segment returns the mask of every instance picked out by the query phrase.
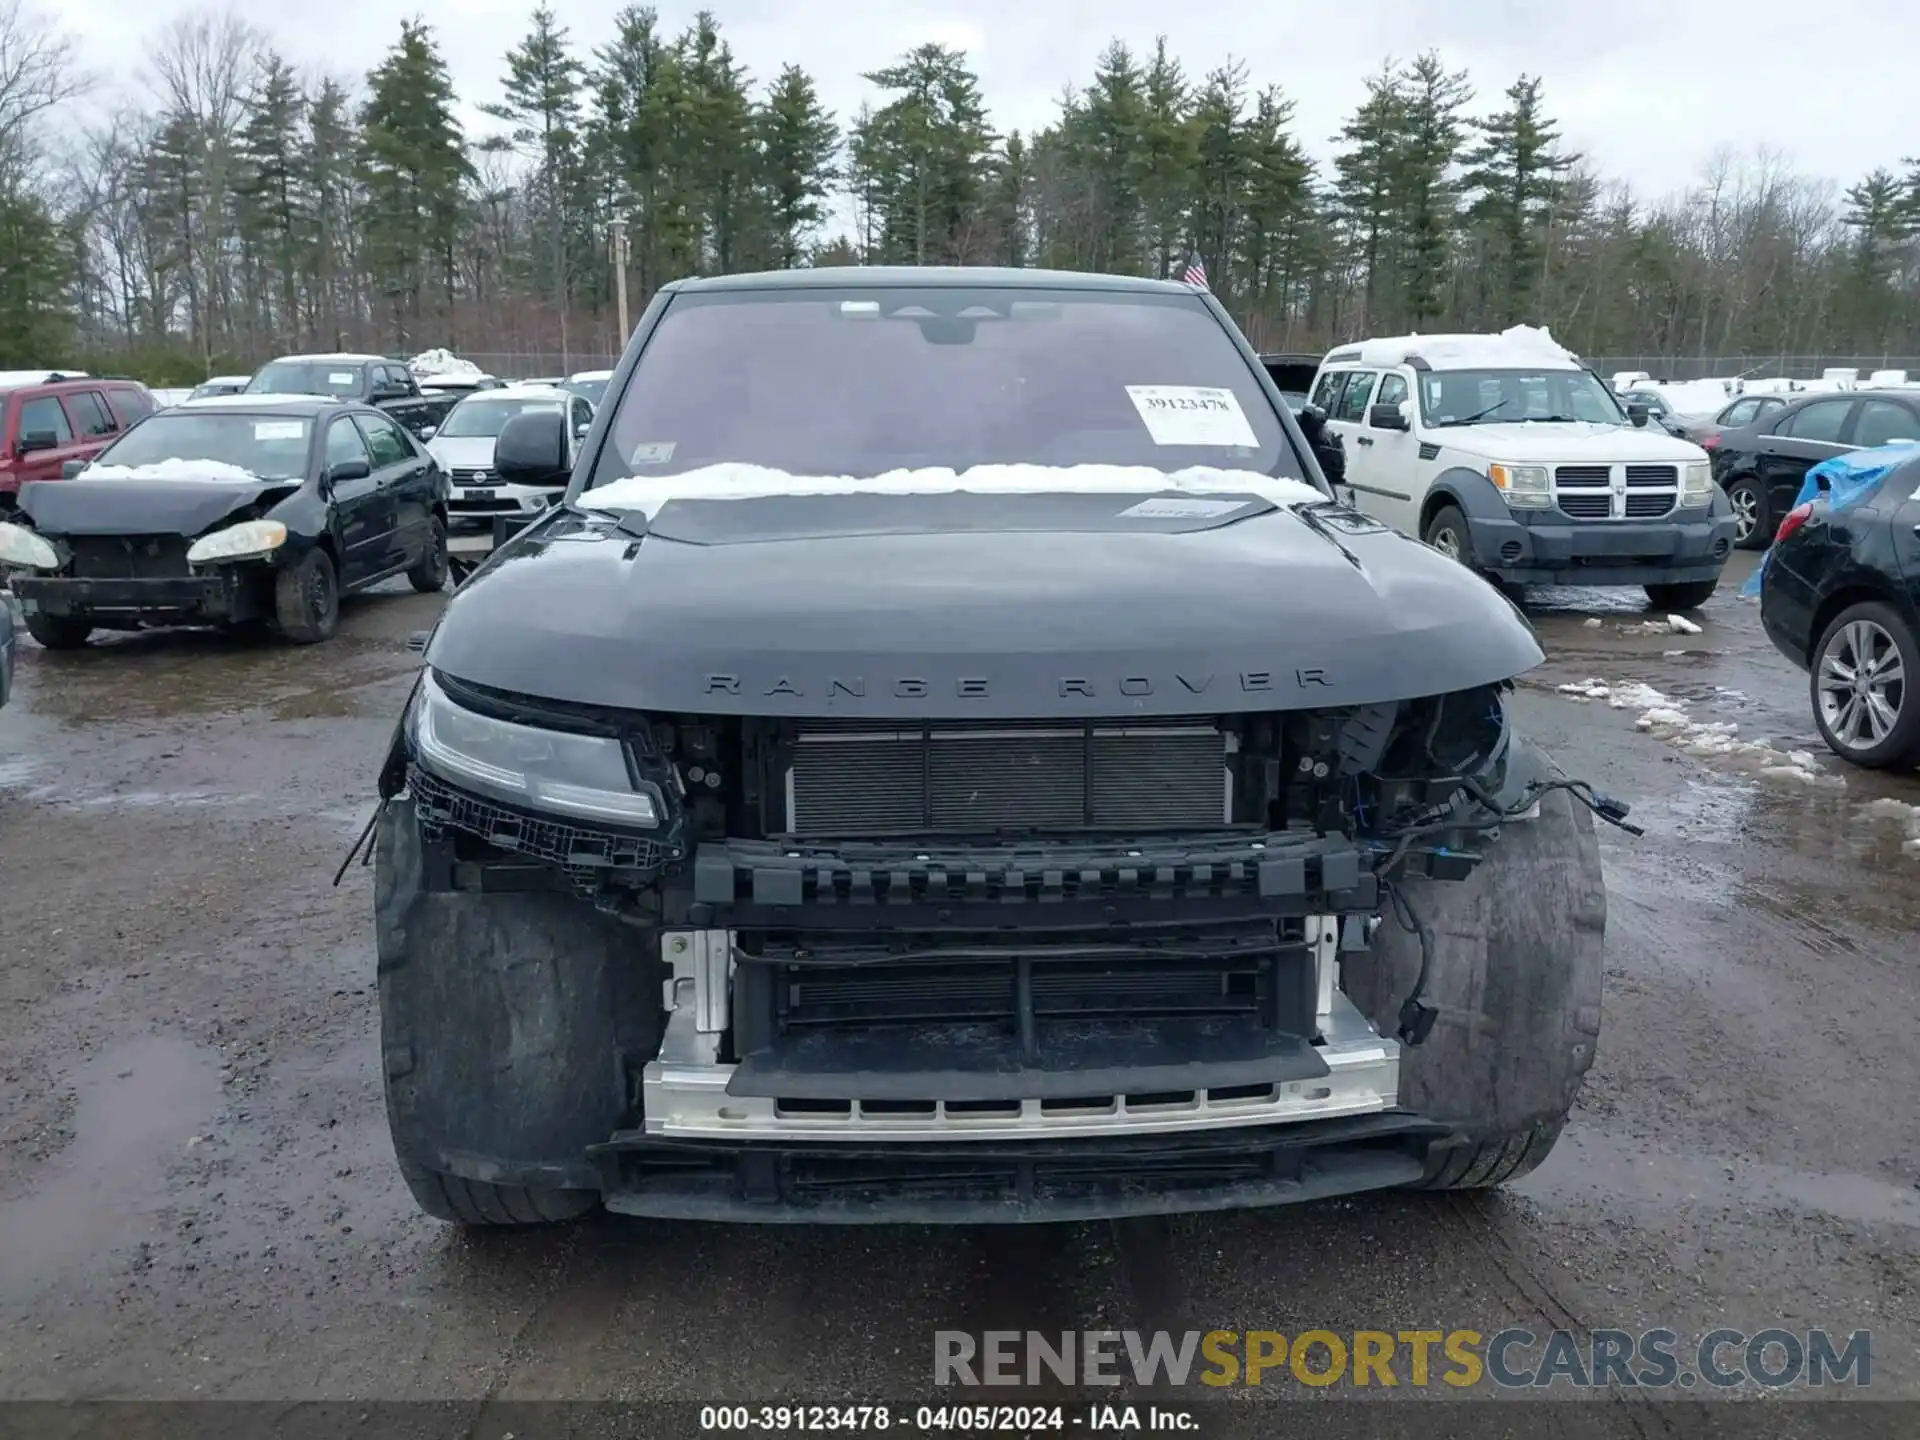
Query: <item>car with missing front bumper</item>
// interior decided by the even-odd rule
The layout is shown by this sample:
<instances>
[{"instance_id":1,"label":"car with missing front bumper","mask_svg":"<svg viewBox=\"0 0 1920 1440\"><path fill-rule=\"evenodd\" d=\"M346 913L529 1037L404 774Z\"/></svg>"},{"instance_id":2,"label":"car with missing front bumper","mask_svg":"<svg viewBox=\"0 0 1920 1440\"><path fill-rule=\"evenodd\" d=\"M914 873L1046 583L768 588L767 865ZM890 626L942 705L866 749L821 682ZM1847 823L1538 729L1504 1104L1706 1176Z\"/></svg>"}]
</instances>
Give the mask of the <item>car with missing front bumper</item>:
<instances>
[{"instance_id":1,"label":"car with missing front bumper","mask_svg":"<svg viewBox=\"0 0 1920 1440\"><path fill-rule=\"evenodd\" d=\"M0 567L21 603L28 632L47 649L78 649L97 629L129 630L163 626L273 627L288 640L310 644L334 633L341 596L402 574L420 591L440 590L447 580L447 478L396 420L371 406L311 397L249 394L186 402L147 418L88 464L74 463L67 479L27 483L11 520L0 524Z\"/></svg>"},{"instance_id":2,"label":"car with missing front bumper","mask_svg":"<svg viewBox=\"0 0 1920 1440\"><path fill-rule=\"evenodd\" d=\"M1734 543L1734 517L1703 449L1625 412L1607 384L1542 330L1519 325L1494 335L1420 335L1369 340L1328 353L1310 396L1344 440L1348 458L1346 484L1359 508L1505 585L1564 584L1641 587L1657 609L1687 609L1703 604L1714 591Z\"/></svg>"},{"instance_id":3,"label":"car with missing front bumper","mask_svg":"<svg viewBox=\"0 0 1920 1440\"><path fill-rule=\"evenodd\" d=\"M1061 1219L1271 1204L1386 1186L1493 1185L1538 1165L1558 1136L1597 1042L1604 901L1590 807L1617 819L1623 808L1554 773L1512 724L1510 682L1542 658L1523 615L1451 561L1336 502L1270 377L1211 295L1181 284L1041 272L871 268L728 277L666 286L648 308L576 462L565 502L494 554L447 605L382 768L373 841L385 1097L399 1168L425 1211L470 1225L564 1219L601 1204L626 1214L774 1221ZM553 411L510 420L495 447L501 474L544 482L567 467L566 422Z\"/></svg>"}]
</instances>

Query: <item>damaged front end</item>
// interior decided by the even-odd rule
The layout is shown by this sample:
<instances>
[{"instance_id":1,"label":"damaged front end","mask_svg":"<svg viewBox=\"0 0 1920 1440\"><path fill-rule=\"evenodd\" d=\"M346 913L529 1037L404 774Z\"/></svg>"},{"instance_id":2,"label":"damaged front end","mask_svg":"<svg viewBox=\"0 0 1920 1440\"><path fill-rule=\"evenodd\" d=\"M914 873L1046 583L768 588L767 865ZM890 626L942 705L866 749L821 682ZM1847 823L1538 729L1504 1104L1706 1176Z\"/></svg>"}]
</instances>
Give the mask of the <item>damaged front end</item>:
<instances>
[{"instance_id":1,"label":"damaged front end","mask_svg":"<svg viewBox=\"0 0 1920 1440\"><path fill-rule=\"evenodd\" d=\"M429 670L416 691L383 775L380 927L390 1113L404 1164L499 1183L593 1191L627 1213L752 1219L943 1220L1058 1218L1261 1204L1417 1181L1448 1125L1402 1105L1402 1056L1429 1037L1433 942L1415 892L1471 878L1500 825L1529 817L1549 790L1570 790L1611 819L1622 807L1551 776L1510 731L1504 683L1378 705L1149 720L917 723L632 713L509 694ZM1350 997L1346 965L1374 950L1382 925L1413 937L1420 960L1386 1011Z\"/></svg>"}]
</instances>

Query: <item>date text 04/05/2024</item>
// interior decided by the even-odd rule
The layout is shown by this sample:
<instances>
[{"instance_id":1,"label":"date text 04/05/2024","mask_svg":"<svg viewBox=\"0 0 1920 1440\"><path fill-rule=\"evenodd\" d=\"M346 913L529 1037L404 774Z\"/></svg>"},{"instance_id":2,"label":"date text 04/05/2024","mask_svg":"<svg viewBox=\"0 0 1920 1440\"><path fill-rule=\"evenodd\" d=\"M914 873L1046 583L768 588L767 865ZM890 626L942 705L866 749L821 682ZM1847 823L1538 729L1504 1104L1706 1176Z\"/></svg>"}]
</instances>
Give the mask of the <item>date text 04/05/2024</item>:
<instances>
[{"instance_id":1,"label":"date text 04/05/2024","mask_svg":"<svg viewBox=\"0 0 1920 1440\"><path fill-rule=\"evenodd\" d=\"M1194 1433L1199 1422L1190 1410L1155 1406L1099 1405L1072 1408L1056 1405L924 1405L911 1408L882 1405L841 1404L837 1405L727 1405L702 1407L698 1421L701 1431L775 1435L841 1431L898 1431L911 1434L1036 1433L1122 1433L1137 1432Z\"/></svg>"}]
</instances>

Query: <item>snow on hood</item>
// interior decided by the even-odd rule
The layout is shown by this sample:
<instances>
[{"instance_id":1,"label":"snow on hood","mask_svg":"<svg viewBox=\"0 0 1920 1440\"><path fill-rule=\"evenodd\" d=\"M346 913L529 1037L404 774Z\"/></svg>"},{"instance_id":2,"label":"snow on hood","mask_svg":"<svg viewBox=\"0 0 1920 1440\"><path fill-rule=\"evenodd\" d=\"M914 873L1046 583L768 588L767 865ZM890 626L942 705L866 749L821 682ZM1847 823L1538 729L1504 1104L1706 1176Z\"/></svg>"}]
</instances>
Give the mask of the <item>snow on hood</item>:
<instances>
[{"instance_id":1,"label":"snow on hood","mask_svg":"<svg viewBox=\"0 0 1920 1440\"><path fill-rule=\"evenodd\" d=\"M980 494L1031 494L1073 492L1117 494L1181 492L1198 495L1253 494L1283 505L1324 502L1329 498L1307 482L1273 477L1253 471L1194 466L1171 474L1146 466L1097 465L1057 466L1018 464L973 466L963 473L946 468L902 469L871 477L797 476L777 469L725 462L674 475L624 477L583 493L578 503L586 509L639 510L650 518L672 500L761 498L798 495L975 493Z\"/></svg>"},{"instance_id":2,"label":"snow on hood","mask_svg":"<svg viewBox=\"0 0 1920 1440\"><path fill-rule=\"evenodd\" d=\"M86 480L190 480L240 484L271 483L243 468L222 461L170 458L135 466L91 464L74 478Z\"/></svg>"},{"instance_id":3,"label":"snow on hood","mask_svg":"<svg viewBox=\"0 0 1920 1440\"><path fill-rule=\"evenodd\" d=\"M409 370L417 377L429 376L479 378L485 374L476 364L455 355L445 348L435 348L423 352L413 357L408 363Z\"/></svg>"}]
</instances>

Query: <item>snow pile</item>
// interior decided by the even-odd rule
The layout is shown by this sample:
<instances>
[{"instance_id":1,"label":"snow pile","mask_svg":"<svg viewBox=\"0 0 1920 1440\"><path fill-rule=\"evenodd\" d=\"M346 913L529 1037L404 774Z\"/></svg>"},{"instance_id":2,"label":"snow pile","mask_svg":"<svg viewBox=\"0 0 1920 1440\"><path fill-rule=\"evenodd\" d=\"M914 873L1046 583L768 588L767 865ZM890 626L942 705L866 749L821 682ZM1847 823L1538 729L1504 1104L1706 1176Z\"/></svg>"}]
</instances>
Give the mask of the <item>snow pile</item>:
<instances>
[{"instance_id":1,"label":"snow pile","mask_svg":"<svg viewBox=\"0 0 1920 1440\"><path fill-rule=\"evenodd\" d=\"M416 355L408 363L408 368L416 377L467 378L481 378L485 373L476 365L443 348L434 348Z\"/></svg>"},{"instance_id":2,"label":"snow pile","mask_svg":"<svg viewBox=\"0 0 1920 1440\"><path fill-rule=\"evenodd\" d=\"M1636 728L1698 758L1727 762L1772 781L1811 786L1841 786L1845 781L1822 770L1813 754L1804 750L1783 751L1766 740L1743 740L1736 721L1695 721L1682 701L1641 682L1614 683L1595 677L1559 685L1558 690L1581 704L1604 699L1612 709L1637 710Z\"/></svg>"},{"instance_id":3,"label":"snow pile","mask_svg":"<svg viewBox=\"0 0 1920 1440\"><path fill-rule=\"evenodd\" d=\"M1888 797L1879 797L1862 806L1859 812L1862 818L1884 818L1901 822L1904 831L1902 852L1920 858L1920 806Z\"/></svg>"},{"instance_id":4,"label":"snow pile","mask_svg":"<svg viewBox=\"0 0 1920 1440\"><path fill-rule=\"evenodd\" d=\"M260 484L262 478L240 467L221 461L171 457L135 466L93 464L81 471L75 478L79 480L189 480L239 484Z\"/></svg>"},{"instance_id":5,"label":"snow pile","mask_svg":"<svg viewBox=\"0 0 1920 1440\"><path fill-rule=\"evenodd\" d=\"M1636 623L1619 625L1620 633L1629 635L1672 634L1698 635L1704 632L1698 623L1680 615L1669 615L1660 619L1649 618ZM1599 622L1595 620L1587 622L1590 626L1597 627Z\"/></svg>"},{"instance_id":6,"label":"snow pile","mask_svg":"<svg viewBox=\"0 0 1920 1440\"><path fill-rule=\"evenodd\" d=\"M880 494L904 495L954 493L1029 494L1071 492L1125 494L1253 495L1284 505L1323 502L1328 498L1314 486L1257 472L1194 466L1171 474L1146 466L1095 465L1055 466L1016 464L975 466L962 473L943 467L897 470L873 477L799 476L764 467L727 462L668 476L635 475L586 491L578 503L590 509L642 511L650 518L673 500L743 499L804 495Z\"/></svg>"}]
</instances>

